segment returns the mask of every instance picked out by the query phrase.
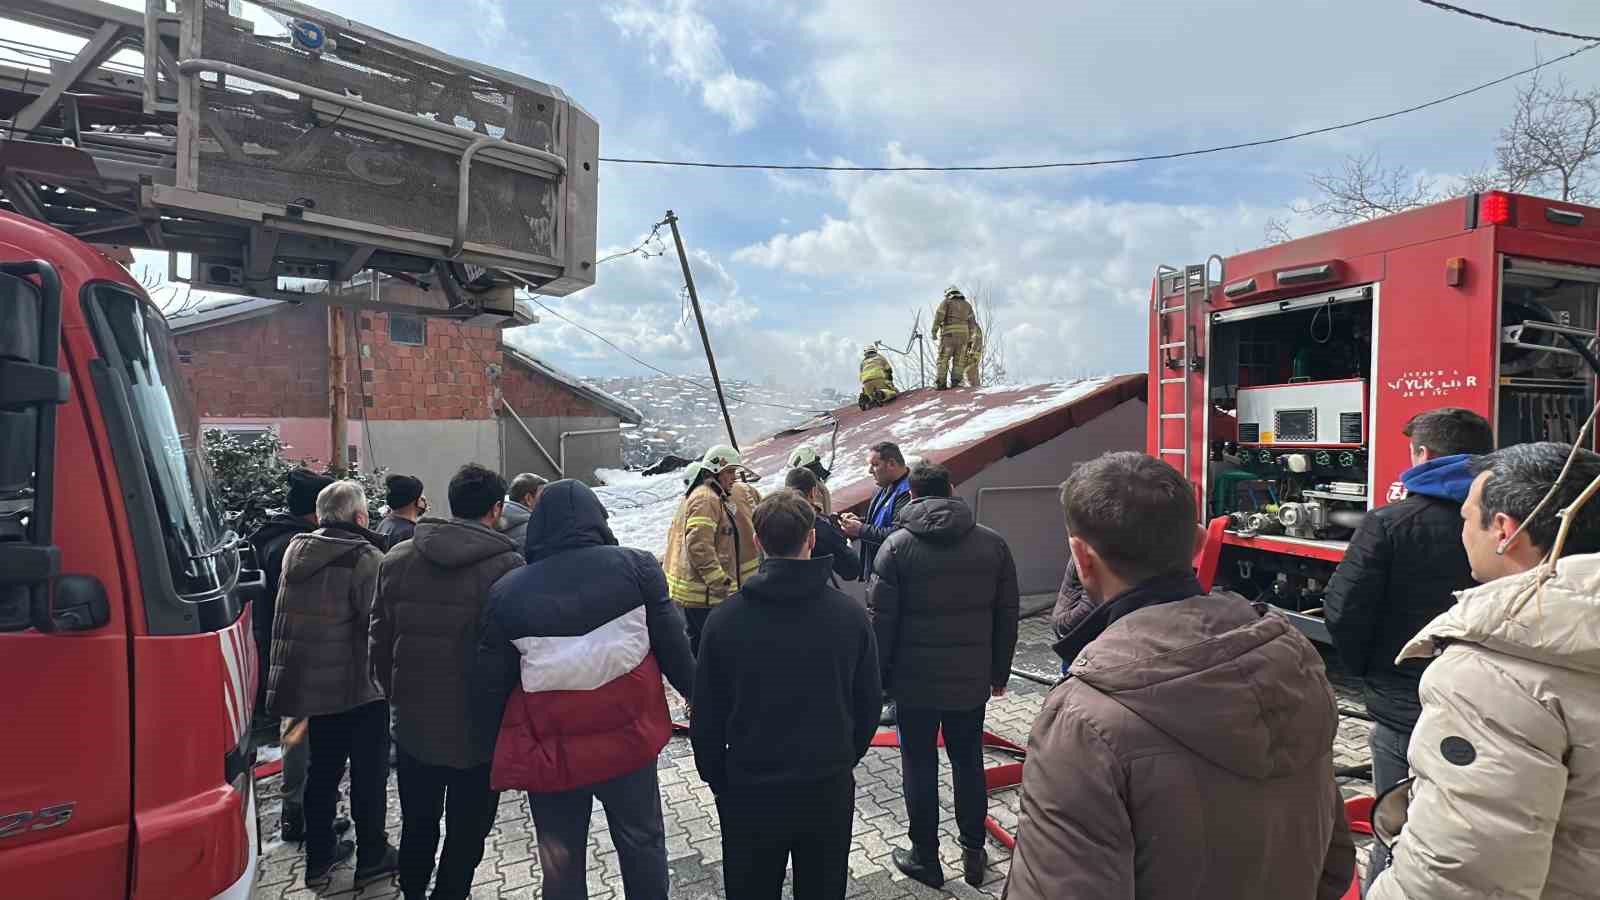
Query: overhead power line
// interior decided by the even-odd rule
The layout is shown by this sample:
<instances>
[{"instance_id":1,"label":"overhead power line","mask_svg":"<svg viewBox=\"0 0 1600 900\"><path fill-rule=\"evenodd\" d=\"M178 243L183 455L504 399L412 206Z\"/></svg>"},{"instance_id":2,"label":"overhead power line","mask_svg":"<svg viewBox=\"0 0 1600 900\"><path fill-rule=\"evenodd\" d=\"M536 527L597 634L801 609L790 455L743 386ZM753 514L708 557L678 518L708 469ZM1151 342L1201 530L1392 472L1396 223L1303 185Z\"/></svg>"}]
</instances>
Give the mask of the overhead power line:
<instances>
[{"instance_id":1,"label":"overhead power line","mask_svg":"<svg viewBox=\"0 0 1600 900\"><path fill-rule=\"evenodd\" d=\"M1600 46L1600 37L1589 38L1578 35L1563 35L1597 42L1552 59L1448 95L1398 110L1280 136L1190 150L1103 159L1015 164L951 166L875 166L753 163L733 163L636 158L600 157L601 162L621 164L715 169L832 172L991 172L1083 168L1180 159L1277 144L1352 128L1396 118L1454 101L1565 61Z\"/></svg>"},{"instance_id":2,"label":"overhead power line","mask_svg":"<svg viewBox=\"0 0 1600 900\"><path fill-rule=\"evenodd\" d=\"M1422 4L1473 18L1534 33L1593 42L1600 42L1600 36L1579 34L1522 23L1493 16L1435 0L1419 0Z\"/></svg>"}]
</instances>

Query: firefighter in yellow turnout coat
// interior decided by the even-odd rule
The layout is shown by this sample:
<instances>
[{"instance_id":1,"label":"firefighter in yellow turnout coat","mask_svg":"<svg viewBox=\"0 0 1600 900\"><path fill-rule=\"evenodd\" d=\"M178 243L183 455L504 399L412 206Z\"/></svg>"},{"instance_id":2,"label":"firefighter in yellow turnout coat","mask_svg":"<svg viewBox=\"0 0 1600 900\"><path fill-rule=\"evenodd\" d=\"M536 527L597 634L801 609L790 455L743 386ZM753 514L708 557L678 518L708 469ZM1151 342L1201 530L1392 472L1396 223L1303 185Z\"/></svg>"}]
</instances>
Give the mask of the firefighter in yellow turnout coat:
<instances>
[{"instance_id":1,"label":"firefighter in yellow turnout coat","mask_svg":"<svg viewBox=\"0 0 1600 900\"><path fill-rule=\"evenodd\" d=\"M971 387L979 387L979 372L984 346L984 333L975 319L972 323L972 331L967 345L965 363L963 371L967 385Z\"/></svg>"},{"instance_id":2,"label":"firefighter in yellow turnout coat","mask_svg":"<svg viewBox=\"0 0 1600 900\"><path fill-rule=\"evenodd\" d=\"M692 648L697 654L700 634L711 611L759 570L760 558L754 541L753 510L759 497L755 489L738 481L740 454L730 446L716 446L685 471L688 490L670 526L664 560L669 595L685 612Z\"/></svg>"},{"instance_id":3,"label":"firefighter in yellow turnout coat","mask_svg":"<svg viewBox=\"0 0 1600 900\"><path fill-rule=\"evenodd\" d=\"M947 290L935 313L932 324L932 334L939 343L935 371L935 389L961 386L963 370L967 367L967 347L975 322L974 309L957 287L951 286Z\"/></svg>"},{"instance_id":4,"label":"firefighter in yellow turnout coat","mask_svg":"<svg viewBox=\"0 0 1600 900\"><path fill-rule=\"evenodd\" d=\"M865 348L860 367L861 392L858 403L861 409L883 405L896 397L898 392L894 384L892 367L886 358L880 353L875 345L870 345Z\"/></svg>"}]
</instances>

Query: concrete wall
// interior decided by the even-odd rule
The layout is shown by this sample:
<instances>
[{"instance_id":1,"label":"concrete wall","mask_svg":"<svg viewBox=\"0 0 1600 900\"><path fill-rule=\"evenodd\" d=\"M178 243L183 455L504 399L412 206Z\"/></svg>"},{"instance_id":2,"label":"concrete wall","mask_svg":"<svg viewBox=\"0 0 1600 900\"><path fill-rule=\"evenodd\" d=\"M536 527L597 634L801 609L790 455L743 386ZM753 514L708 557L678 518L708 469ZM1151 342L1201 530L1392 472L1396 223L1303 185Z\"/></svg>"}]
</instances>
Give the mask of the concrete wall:
<instances>
[{"instance_id":1,"label":"concrete wall","mask_svg":"<svg viewBox=\"0 0 1600 900\"><path fill-rule=\"evenodd\" d=\"M566 442L565 475L559 474L512 416L501 415L500 436L507 477L522 472L531 472L553 480L562 477L574 478L590 484L597 483L594 474L596 467L621 468L621 433L570 436ZM561 462L561 433L602 429L619 429L619 419L614 416L562 416L531 418L521 409L517 409L524 422L551 457Z\"/></svg>"},{"instance_id":2,"label":"concrete wall","mask_svg":"<svg viewBox=\"0 0 1600 900\"><path fill-rule=\"evenodd\" d=\"M363 467L382 466L394 473L409 474L421 479L433 509L448 514L447 488L450 479L461 465L472 461L504 472L497 423L493 420L416 420L412 421L372 421L368 423L370 438Z\"/></svg>"},{"instance_id":3,"label":"concrete wall","mask_svg":"<svg viewBox=\"0 0 1600 900\"><path fill-rule=\"evenodd\" d=\"M1141 400L1130 400L1084 425L1017 456L999 461L956 487L956 493L971 503L981 523L995 529L1007 539L1018 567L1019 584L1023 594L1054 592L1059 586L1068 558L1063 517L1056 489L1075 465L1111 450L1144 450L1146 404ZM983 490L987 488L1038 488L1026 490Z\"/></svg>"}]
</instances>

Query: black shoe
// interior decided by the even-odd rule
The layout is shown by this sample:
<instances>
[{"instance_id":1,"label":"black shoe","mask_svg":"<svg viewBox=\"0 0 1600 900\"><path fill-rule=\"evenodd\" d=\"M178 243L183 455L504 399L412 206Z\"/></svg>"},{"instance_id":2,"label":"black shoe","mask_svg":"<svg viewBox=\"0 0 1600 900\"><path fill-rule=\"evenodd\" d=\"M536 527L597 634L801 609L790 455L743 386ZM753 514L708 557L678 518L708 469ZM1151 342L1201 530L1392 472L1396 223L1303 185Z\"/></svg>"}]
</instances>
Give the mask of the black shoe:
<instances>
[{"instance_id":1,"label":"black shoe","mask_svg":"<svg viewBox=\"0 0 1600 900\"><path fill-rule=\"evenodd\" d=\"M891 700L883 706L880 716L880 725L885 727L897 725L897 708L895 702Z\"/></svg>"},{"instance_id":2,"label":"black shoe","mask_svg":"<svg viewBox=\"0 0 1600 900\"><path fill-rule=\"evenodd\" d=\"M985 849L980 848L975 850L963 850L962 856L964 880L974 887L979 887L983 882L988 859Z\"/></svg>"},{"instance_id":3,"label":"black shoe","mask_svg":"<svg viewBox=\"0 0 1600 900\"><path fill-rule=\"evenodd\" d=\"M383 855L377 862L367 866L358 866L355 873L355 881L358 887L365 882L398 873L398 851L393 847L388 845Z\"/></svg>"},{"instance_id":4,"label":"black shoe","mask_svg":"<svg viewBox=\"0 0 1600 900\"><path fill-rule=\"evenodd\" d=\"M893 863L903 873L912 879L935 889L942 888L945 882L945 874L936 854L929 854L931 861L925 861L922 854L915 850L895 849L892 854Z\"/></svg>"},{"instance_id":5,"label":"black shoe","mask_svg":"<svg viewBox=\"0 0 1600 900\"><path fill-rule=\"evenodd\" d=\"M331 859L323 863L313 864L308 860L305 876L305 884L309 886L315 883L321 882L329 878L332 869L337 865L351 858L355 853L356 848L354 842L350 840L337 841L334 853Z\"/></svg>"}]
</instances>

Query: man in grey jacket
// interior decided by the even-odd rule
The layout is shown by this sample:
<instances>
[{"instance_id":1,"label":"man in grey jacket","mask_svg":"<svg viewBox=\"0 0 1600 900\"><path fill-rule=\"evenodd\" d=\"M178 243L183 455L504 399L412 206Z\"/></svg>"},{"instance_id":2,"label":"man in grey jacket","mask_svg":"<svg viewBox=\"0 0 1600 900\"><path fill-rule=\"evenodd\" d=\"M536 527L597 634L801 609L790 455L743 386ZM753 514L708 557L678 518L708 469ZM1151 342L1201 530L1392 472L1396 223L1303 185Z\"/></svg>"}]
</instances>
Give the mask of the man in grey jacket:
<instances>
[{"instance_id":1,"label":"man in grey jacket","mask_svg":"<svg viewBox=\"0 0 1600 900\"><path fill-rule=\"evenodd\" d=\"M512 480L509 493L496 527L500 532L510 538L519 551L525 545L527 528L531 513L541 491L548 482L544 477L531 473L521 473Z\"/></svg>"}]
</instances>

